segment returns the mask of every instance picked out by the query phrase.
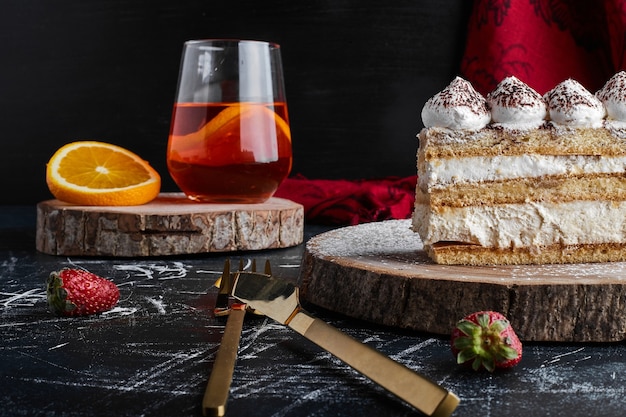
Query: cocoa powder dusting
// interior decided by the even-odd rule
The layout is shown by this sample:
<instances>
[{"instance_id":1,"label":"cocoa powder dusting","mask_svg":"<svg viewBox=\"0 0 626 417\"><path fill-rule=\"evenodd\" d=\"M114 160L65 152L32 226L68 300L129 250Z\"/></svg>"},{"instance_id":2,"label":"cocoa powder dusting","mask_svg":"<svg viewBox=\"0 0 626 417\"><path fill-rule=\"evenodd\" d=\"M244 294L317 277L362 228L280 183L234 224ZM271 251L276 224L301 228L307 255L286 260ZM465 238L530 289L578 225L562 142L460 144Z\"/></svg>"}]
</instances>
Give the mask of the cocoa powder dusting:
<instances>
[{"instance_id":1,"label":"cocoa powder dusting","mask_svg":"<svg viewBox=\"0 0 626 417\"><path fill-rule=\"evenodd\" d=\"M512 75L502 80L494 90L487 95L487 101L489 105L497 104L503 107L509 108L530 107L540 106L543 105L541 95L524 83Z\"/></svg>"},{"instance_id":2,"label":"cocoa powder dusting","mask_svg":"<svg viewBox=\"0 0 626 417\"><path fill-rule=\"evenodd\" d=\"M626 101L626 71L620 71L610 78L602 88L595 94L600 100L605 101L611 100L616 101Z\"/></svg>"},{"instance_id":3,"label":"cocoa powder dusting","mask_svg":"<svg viewBox=\"0 0 626 417\"><path fill-rule=\"evenodd\" d=\"M602 107L601 102L580 84L571 78L562 82L544 95L544 100L550 109L560 109L566 113L570 112L573 108L578 106L594 108L598 109Z\"/></svg>"},{"instance_id":4,"label":"cocoa powder dusting","mask_svg":"<svg viewBox=\"0 0 626 417\"><path fill-rule=\"evenodd\" d=\"M467 107L473 114L482 115L489 113L486 103L485 98L473 88L469 82L457 76L447 87L431 98L433 104L444 108Z\"/></svg>"}]
</instances>

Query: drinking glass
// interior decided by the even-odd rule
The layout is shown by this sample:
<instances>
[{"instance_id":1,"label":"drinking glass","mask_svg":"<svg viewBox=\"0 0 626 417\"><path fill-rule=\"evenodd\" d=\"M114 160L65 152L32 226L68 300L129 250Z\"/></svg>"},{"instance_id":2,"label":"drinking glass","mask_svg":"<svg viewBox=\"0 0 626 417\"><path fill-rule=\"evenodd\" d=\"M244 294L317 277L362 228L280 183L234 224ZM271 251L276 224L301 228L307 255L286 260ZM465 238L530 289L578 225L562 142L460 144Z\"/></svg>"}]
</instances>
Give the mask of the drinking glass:
<instances>
[{"instance_id":1,"label":"drinking glass","mask_svg":"<svg viewBox=\"0 0 626 417\"><path fill-rule=\"evenodd\" d=\"M292 165L291 137L285 93L280 48L278 44L268 42L245 40L214 40L188 40L184 45L167 150L167 163L169 172L178 187L192 200L217 203L261 203L269 199L290 172Z\"/></svg>"}]
</instances>

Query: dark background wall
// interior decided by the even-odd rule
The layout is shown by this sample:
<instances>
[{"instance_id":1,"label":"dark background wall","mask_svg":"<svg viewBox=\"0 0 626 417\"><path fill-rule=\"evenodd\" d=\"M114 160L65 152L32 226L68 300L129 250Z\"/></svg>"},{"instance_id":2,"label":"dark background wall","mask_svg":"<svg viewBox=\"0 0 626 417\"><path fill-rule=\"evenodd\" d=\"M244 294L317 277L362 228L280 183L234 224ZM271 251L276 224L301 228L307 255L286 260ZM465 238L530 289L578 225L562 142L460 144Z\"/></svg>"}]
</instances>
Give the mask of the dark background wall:
<instances>
[{"instance_id":1,"label":"dark background wall","mask_svg":"<svg viewBox=\"0 0 626 417\"><path fill-rule=\"evenodd\" d=\"M92 139L114 143L136 151L163 175L163 191L176 191L165 167L165 151L183 41L198 38L247 38L273 41L281 44L294 147L294 173L313 178L368 178L415 175L416 133L421 129L420 110L426 99L445 86L458 71L471 2L466 0L425 1L393 0L386 2L371 0L232 0L226 1L172 0L3 0L0 6L0 100L1 128L0 175L2 183L1 204L31 204L51 197L45 183L45 164L54 151L63 144L77 140Z\"/></svg>"}]
</instances>

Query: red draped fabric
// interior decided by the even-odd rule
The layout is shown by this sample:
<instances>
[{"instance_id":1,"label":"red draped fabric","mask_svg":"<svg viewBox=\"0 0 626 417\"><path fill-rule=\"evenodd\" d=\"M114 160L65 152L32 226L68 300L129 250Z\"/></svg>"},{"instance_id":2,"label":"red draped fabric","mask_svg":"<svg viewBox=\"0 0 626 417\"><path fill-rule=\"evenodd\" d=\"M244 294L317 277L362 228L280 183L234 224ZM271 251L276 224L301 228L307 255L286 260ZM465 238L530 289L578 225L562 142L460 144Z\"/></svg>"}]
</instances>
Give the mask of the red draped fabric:
<instances>
[{"instance_id":1,"label":"red draped fabric","mask_svg":"<svg viewBox=\"0 0 626 417\"><path fill-rule=\"evenodd\" d=\"M416 176L401 178L389 178L373 180L352 181L346 180L312 180L299 176L287 179L283 182L274 196L286 198L304 205L306 219L312 223L338 225L349 225L391 219L403 219L411 216L415 197Z\"/></svg>"},{"instance_id":2,"label":"red draped fabric","mask_svg":"<svg viewBox=\"0 0 626 417\"><path fill-rule=\"evenodd\" d=\"M626 0L475 0L468 27L466 49L461 68L461 76L470 81L479 92L486 94L495 88L498 82L507 76L513 75L543 94L565 79L573 78L595 94L614 73L625 68L626 26Z\"/></svg>"}]
</instances>

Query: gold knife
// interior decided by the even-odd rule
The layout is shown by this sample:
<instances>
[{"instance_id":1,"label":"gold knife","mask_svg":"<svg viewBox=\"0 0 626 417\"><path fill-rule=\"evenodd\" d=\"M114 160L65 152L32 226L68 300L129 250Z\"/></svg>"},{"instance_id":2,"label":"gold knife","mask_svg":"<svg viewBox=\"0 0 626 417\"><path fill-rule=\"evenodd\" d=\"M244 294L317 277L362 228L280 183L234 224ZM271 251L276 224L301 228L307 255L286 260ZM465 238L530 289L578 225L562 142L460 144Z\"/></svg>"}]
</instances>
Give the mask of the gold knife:
<instances>
[{"instance_id":1,"label":"gold knife","mask_svg":"<svg viewBox=\"0 0 626 417\"><path fill-rule=\"evenodd\" d=\"M214 316L228 316L223 335L205 391L202 403L203 417L221 417L225 415L228 398L236 361L241 333L246 312L246 304L232 304L231 294L233 282L230 267L230 260L226 260L222 274L215 284L219 289L214 310ZM243 269L241 260L239 270Z\"/></svg>"},{"instance_id":2,"label":"gold knife","mask_svg":"<svg viewBox=\"0 0 626 417\"><path fill-rule=\"evenodd\" d=\"M259 315L259 313L252 310L244 304L232 302L231 295L233 283L230 265L230 260L226 260L222 274L215 284L219 289L214 310L215 316L228 316L223 335L205 391L202 404L203 416L208 417L221 417L225 415L228 398L236 361L243 323L247 311ZM271 265L267 260L264 267L264 273L271 276ZM253 258L251 262L251 271L256 272L256 262ZM243 261L239 260L239 272L244 269Z\"/></svg>"},{"instance_id":3,"label":"gold knife","mask_svg":"<svg viewBox=\"0 0 626 417\"><path fill-rule=\"evenodd\" d=\"M202 402L203 414L206 417L221 417L225 415L227 402L231 385L244 318L246 313L245 308L245 304L231 304L227 321L219 350L218 350Z\"/></svg>"},{"instance_id":4,"label":"gold knife","mask_svg":"<svg viewBox=\"0 0 626 417\"><path fill-rule=\"evenodd\" d=\"M333 327L305 312L300 305L298 288L289 282L266 274L247 272L240 272L235 275L232 294L235 298L273 319L291 328L313 342L404 401L428 416L437 417L449 417L460 402L458 397L432 381L370 347L345 334Z\"/></svg>"}]
</instances>

